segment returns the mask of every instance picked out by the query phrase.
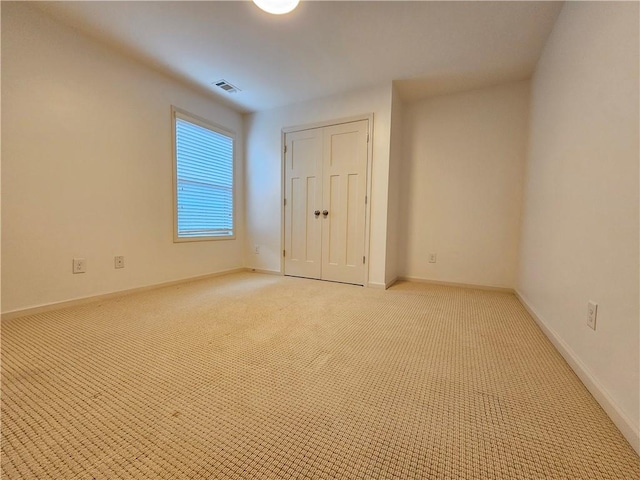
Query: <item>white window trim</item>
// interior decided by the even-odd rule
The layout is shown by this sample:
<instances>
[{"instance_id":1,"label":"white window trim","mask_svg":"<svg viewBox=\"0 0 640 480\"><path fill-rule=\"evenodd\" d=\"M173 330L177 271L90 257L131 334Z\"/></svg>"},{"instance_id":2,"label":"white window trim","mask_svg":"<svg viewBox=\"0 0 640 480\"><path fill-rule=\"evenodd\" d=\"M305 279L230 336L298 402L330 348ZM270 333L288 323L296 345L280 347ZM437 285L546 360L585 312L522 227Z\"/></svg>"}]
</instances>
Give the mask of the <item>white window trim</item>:
<instances>
[{"instance_id":1,"label":"white window trim","mask_svg":"<svg viewBox=\"0 0 640 480\"><path fill-rule=\"evenodd\" d=\"M236 192L236 170L237 165L236 150L236 133L233 131L172 105L171 108L172 155L173 159L172 163L173 217L173 243L236 240L237 219L236 214L237 205ZM176 119L178 118L193 123L221 134L232 138L233 142L232 165L232 197L233 201L232 218L232 225L233 235L227 236L178 237L177 179L177 153L176 130Z\"/></svg>"}]
</instances>

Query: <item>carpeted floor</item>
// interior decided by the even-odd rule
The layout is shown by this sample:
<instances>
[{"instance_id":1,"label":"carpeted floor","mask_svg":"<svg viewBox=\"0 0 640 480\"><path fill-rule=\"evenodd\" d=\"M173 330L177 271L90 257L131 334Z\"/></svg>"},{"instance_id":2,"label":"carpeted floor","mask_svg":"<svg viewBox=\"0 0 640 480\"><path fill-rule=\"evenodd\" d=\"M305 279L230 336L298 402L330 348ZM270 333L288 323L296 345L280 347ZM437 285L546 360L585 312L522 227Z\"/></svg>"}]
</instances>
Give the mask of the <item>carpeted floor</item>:
<instances>
[{"instance_id":1,"label":"carpeted floor","mask_svg":"<svg viewBox=\"0 0 640 480\"><path fill-rule=\"evenodd\" d=\"M639 458L512 294L403 283L387 291L301 279L245 273L155 290L98 303L2 322L2 479L391 479L640 479Z\"/></svg>"}]
</instances>

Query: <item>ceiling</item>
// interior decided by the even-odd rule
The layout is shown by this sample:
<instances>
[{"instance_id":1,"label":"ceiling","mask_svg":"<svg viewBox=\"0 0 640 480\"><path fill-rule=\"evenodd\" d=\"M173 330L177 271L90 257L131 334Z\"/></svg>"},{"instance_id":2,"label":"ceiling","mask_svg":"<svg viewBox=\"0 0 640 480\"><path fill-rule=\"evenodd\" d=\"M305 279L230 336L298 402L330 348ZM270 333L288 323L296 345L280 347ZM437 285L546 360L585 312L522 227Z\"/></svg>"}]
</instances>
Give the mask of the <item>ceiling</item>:
<instances>
[{"instance_id":1,"label":"ceiling","mask_svg":"<svg viewBox=\"0 0 640 480\"><path fill-rule=\"evenodd\" d=\"M126 53L140 61L192 85L242 112L253 112L395 81L403 98L412 101L426 96L465 90L527 78L531 75L563 2L515 1L511 2L341 1L303 1L293 13L281 16L268 15L248 1L41 2L38 7L59 20ZM240 92L229 94L211 84L222 78L238 87Z\"/></svg>"}]
</instances>

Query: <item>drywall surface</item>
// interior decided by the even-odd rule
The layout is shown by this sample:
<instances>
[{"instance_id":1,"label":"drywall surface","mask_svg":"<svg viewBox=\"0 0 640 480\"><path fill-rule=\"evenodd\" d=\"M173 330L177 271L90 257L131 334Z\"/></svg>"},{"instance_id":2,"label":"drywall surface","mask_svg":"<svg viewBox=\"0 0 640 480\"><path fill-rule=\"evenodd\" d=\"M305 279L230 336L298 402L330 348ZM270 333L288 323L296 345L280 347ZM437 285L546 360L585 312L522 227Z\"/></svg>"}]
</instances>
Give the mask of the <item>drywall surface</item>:
<instances>
[{"instance_id":1,"label":"drywall surface","mask_svg":"<svg viewBox=\"0 0 640 480\"><path fill-rule=\"evenodd\" d=\"M610 399L636 434L640 420L639 333L639 82L638 61L639 55L638 2L568 2L564 6L539 62L532 84L531 129L530 149L527 166L517 289L540 319L565 347L590 378ZM588 300L598 303L596 331L586 325Z\"/></svg>"},{"instance_id":2,"label":"drywall surface","mask_svg":"<svg viewBox=\"0 0 640 480\"><path fill-rule=\"evenodd\" d=\"M2 305L2 277L1 273L2 257L2 250L0 247L0 312L3 312ZM2 199L0 194L0 239L1 239L2 229L1 215L2 207ZM2 17L2 2L0 2L0 20ZM0 179L2 178L1 171L1 150L0 153ZM2 131L1 118L0 114L0 132ZM1 100L1 94L0 97L0 112L2 111ZM1 51L1 47L2 43L0 34L0 53ZM1 79L2 75L0 70L0 86L2 83ZM0 192L1 194L1 185L0 187Z\"/></svg>"},{"instance_id":3,"label":"drywall surface","mask_svg":"<svg viewBox=\"0 0 640 480\"><path fill-rule=\"evenodd\" d=\"M434 97L405 106L404 125L404 146L401 179L402 188L399 251L402 277L510 288L515 285L520 212L527 137L529 98L529 81L524 81L456 94ZM436 253L436 263L429 263L429 253Z\"/></svg>"},{"instance_id":4,"label":"drywall surface","mask_svg":"<svg viewBox=\"0 0 640 480\"><path fill-rule=\"evenodd\" d=\"M82 36L73 30L57 23L26 3L2 3L2 306L5 312L243 267L242 190L237 190L238 239L225 241L173 243L171 104L237 132L237 161L243 158L242 116ZM87 258L87 273L72 275L72 258ZM114 269L114 255L125 255L125 269ZM242 178L242 161L237 162L237 178Z\"/></svg>"},{"instance_id":5,"label":"drywall surface","mask_svg":"<svg viewBox=\"0 0 640 480\"><path fill-rule=\"evenodd\" d=\"M387 287L398 278L398 248L400 236L400 198L402 186L401 181L401 166L403 150L403 121L404 104L396 86L394 84L392 92L391 123L390 134L390 148L388 194L387 229L387 236L385 282Z\"/></svg>"},{"instance_id":6,"label":"drywall surface","mask_svg":"<svg viewBox=\"0 0 640 480\"><path fill-rule=\"evenodd\" d=\"M268 271L281 271L282 245L282 128L330 121L370 113L374 114L372 174L369 275L369 282L381 287L385 280L385 269L388 177L389 163L389 139L391 104L391 85L311 101L277 109L254 113L245 117L246 145L246 180L245 188L247 213L246 220L246 263L248 267ZM260 254L254 254L254 246L260 246Z\"/></svg>"}]
</instances>

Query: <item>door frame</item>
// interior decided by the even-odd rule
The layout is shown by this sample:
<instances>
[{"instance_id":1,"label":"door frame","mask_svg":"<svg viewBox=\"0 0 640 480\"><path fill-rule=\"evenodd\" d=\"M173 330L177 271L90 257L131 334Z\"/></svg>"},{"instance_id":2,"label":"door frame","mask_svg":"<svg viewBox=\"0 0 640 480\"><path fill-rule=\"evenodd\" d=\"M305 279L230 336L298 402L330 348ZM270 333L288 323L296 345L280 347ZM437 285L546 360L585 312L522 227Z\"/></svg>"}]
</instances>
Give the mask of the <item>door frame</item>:
<instances>
[{"instance_id":1,"label":"door frame","mask_svg":"<svg viewBox=\"0 0 640 480\"><path fill-rule=\"evenodd\" d=\"M373 131L374 113L369 113L354 116L319 122L286 127L281 128L281 146L280 150L281 156L281 194L280 198L281 214L281 244L280 251L285 251L285 208L284 203L286 183L285 152L285 135L288 133L326 127L365 120L368 120L368 126L367 133L368 137L367 148L366 183L366 193L367 201L365 205L365 237L364 254L366 259L364 271L363 286L367 287L369 282L370 248L370 226L372 198L371 199L373 142L374 138ZM284 276L285 274L284 256L280 255L280 274Z\"/></svg>"}]
</instances>

